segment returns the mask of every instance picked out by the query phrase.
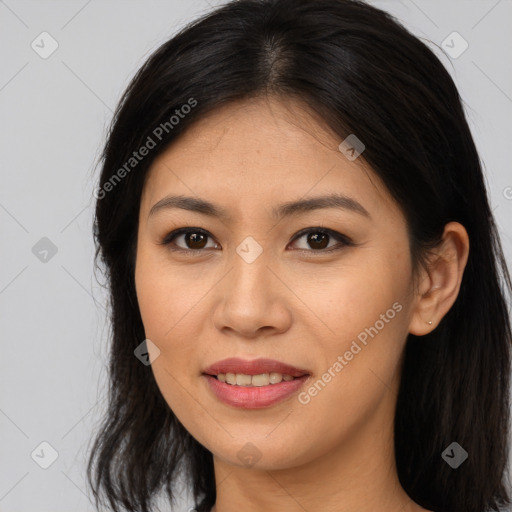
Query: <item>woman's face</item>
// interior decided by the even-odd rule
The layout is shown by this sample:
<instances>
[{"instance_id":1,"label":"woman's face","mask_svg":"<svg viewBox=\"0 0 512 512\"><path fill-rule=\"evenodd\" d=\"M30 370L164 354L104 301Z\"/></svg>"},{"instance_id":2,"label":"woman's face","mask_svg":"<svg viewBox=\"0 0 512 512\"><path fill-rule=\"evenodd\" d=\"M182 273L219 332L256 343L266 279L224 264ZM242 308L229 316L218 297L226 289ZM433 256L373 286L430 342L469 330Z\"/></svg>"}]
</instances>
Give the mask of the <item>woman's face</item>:
<instances>
[{"instance_id":1,"label":"woman's face","mask_svg":"<svg viewBox=\"0 0 512 512\"><path fill-rule=\"evenodd\" d=\"M135 277L138 301L152 360L151 368L163 396L186 430L218 458L232 464L267 469L289 468L362 445L369 449L391 433L403 351L414 310L412 271L405 219L378 177L358 158L337 148L342 141L325 130L295 104L284 105L273 98L227 105L193 126L152 164L141 200ZM210 368L229 357L249 361L268 359L276 361L261 366L236 364ZM189 203L165 202L153 207L170 195L190 199ZM337 203L314 203L317 198L337 195ZM277 362L297 368L293 381L291 369L280 367ZM170 232L187 227L171 241ZM206 374L236 374L220 378Z\"/></svg>"}]
</instances>

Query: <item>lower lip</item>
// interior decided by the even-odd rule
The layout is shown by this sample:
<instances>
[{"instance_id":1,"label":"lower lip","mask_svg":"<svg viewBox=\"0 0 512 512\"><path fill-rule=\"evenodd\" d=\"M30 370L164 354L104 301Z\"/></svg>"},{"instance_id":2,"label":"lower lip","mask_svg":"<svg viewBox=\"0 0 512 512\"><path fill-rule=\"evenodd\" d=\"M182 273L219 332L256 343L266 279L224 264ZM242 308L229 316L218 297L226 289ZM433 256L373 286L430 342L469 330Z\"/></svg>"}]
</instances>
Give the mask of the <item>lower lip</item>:
<instances>
[{"instance_id":1,"label":"lower lip","mask_svg":"<svg viewBox=\"0 0 512 512\"><path fill-rule=\"evenodd\" d=\"M227 404L242 409L258 409L268 407L289 397L298 391L303 385L310 375L306 375L289 381L282 381L277 384L270 384L265 386L255 387L232 385L222 382L210 375L202 374L206 378L211 389L218 399Z\"/></svg>"}]
</instances>

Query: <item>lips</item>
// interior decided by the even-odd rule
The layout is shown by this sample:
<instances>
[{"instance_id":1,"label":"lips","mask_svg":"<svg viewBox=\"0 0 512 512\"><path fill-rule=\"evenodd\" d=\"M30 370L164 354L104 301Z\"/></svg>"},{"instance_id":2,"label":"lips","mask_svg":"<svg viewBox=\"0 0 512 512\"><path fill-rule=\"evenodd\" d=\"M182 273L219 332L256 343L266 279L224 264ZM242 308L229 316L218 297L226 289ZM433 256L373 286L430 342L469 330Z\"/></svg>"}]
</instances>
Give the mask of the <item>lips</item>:
<instances>
[{"instance_id":1,"label":"lips","mask_svg":"<svg viewBox=\"0 0 512 512\"><path fill-rule=\"evenodd\" d=\"M311 377L310 372L285 363L270 359L245 360L238 358L229 358L217 362L206 368L202 373L202 377L207 384L209 389L218 400L230 406L242 409L259 409L269 407L285 400L298 392ZM252 385L247 385L247 380L251 378L252 375ZM259 382L255 383L256 378ZM267 380L268 384L263 383Z\"/></svg>"},{"instance_id":2,"label":"lips","mask_svg":"<svg viewBox=\"0 0 512 512\"><path fill-rule=\"evenodd\" d=\"M215 376L221 373L225 374L229 373L251 375L256 375L273 372L283 374L290 375L294 377L299 377L310 374L307 371L276 360L262 358L254 360L246 360L239 358L228 358L215 363L203 370L203 374Z\"/></svg>"}]
</instances>

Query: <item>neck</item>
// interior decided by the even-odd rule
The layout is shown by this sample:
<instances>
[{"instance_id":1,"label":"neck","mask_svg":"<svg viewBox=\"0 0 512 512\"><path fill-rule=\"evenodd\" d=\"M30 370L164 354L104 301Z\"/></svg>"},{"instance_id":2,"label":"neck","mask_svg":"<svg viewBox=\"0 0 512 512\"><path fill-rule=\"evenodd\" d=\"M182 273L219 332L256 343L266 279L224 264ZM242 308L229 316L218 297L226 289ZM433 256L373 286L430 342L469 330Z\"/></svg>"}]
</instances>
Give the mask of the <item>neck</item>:
<instances>
[{"instance_id":1,"label":"neck","mask_svg":"<svg viewBox=\"0 0 512 512\"><path fill-rule=\"evenodd\" d=\"M386 407L381 407L365 425L360 425L335 448L304 464L284 469L262 468L246 468L231 464L214 456L214 464L217 493L216 505L211 512L232 512L242 510L249 512L283 512L301 512L320 509L324 512L396 512L416 512L425 510L410 499L400 484L396 469L393 436L393 417L385 417Z\"/></svg>"}]
</instances>

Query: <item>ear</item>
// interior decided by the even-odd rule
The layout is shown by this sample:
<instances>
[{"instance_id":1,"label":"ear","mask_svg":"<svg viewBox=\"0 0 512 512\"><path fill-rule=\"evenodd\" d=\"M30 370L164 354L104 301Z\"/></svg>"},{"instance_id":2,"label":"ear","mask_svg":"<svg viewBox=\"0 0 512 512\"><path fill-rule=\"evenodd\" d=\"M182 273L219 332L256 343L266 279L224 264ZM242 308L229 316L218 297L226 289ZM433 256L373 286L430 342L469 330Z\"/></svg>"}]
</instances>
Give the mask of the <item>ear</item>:
<instances>
[{"instance_id":1,"label":"ear","mask_svg":"<svg viewBox=\"0 0 512 512\"><path fill-rule=\"evenodd\" d=\"M434 249L425 269L423 269L414 303L409 329L410 333L419 336L425 335L434 330L446 313L450 310L458 295L463 274L467 262L469 251L469 238L465 229L459 222L450 222L445 225L443 236L439 246Z\"/></svg>"}]
</instances>

